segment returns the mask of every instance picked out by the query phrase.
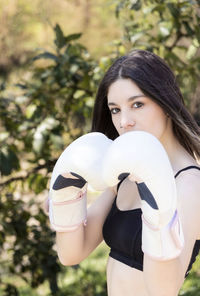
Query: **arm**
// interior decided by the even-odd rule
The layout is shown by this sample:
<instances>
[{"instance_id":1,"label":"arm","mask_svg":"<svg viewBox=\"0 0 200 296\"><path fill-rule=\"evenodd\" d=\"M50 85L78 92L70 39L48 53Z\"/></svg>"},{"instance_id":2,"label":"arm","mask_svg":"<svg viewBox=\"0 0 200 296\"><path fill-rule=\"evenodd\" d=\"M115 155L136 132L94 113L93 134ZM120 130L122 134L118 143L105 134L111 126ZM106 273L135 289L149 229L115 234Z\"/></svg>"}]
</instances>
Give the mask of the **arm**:
<instances>
[{"instance_id":1,"label":"arm","mask_svg":"<svg viewBox=\"0 0 200 296\"><path fill-rule=\"evenodd\" d=\"M108 188L102 195L102 199L94 204L88 214L87 211L87 184L89 183L95 190L104 190L108 187L103 181L101 175L101 168L102 158L111 141L104 135L100 133L90 133L79 138L66 148L59 158L53 170L50 186L49 199L49 215L52 228L57 232L57 239L58 255L62 263L66 265L73 265L78 263L86 257L102 240L101 229L106 213L106 209L108 210L111 203L111 198L114 195L113 190ZM97 208L96 203L99 207L99 212L97 212Z\"/></svg>"},{"instance_id":2,"label":"arm","mask_svg":"<svg viewBox=\"0 0 200 296\"><path fill-rule=\"evenodd\" d=\"M177 188L178 210L180 218L182 223L185 240L185 244L180 256L176 259L164 262L160 261L152 260L149 256L144 256L144 275L146 286L148 290L149 296L170 296L176 296L184 280L185 273L188 267L191 257L194 244L196 240L199 236L199 232L200 220L199 213L200 203L199 194L200 190L199 173L198 171L195 175L188 171L185 172L177 178ZM162 295L160 291L162 291Z\"/></svg>"},{"instance_id":3,"label":"arm","mask_svg":"<svg viewBox=\"0 0 200 296\"><path fill-rule=\"evenodd\" d=\"M103 239L102 234L102 229L104 221L107 216L110 209L115 196L117 192L112 188L107 188L92 204L88 209L88 213L87 224L86 226L81 225L76 231L72 232L57 232L56 237L56 242L58 255L60 260L62 264L67 265L72 265L79 264L83 260L100 244Z\"/></svg>"},{"instance_id":4,"label":"arm","mask_svg":"<svg viewBox=\"0 0 200 296\"><path fill-rule=\"evenodd\" d=\"M165 261L159 261L155 260L148 256L144 254L144 271L143 269L145 283L148 294L148 296L178 296L178 293L184 280L183 274L183 270L181 261L180 257L171 260Z\"/></svg>"},{"instance_id":5,"label":"arm","mask_svg":"<svg viewBox=\"0 0 200 296\"><path fill-rule=\"evenodd\" d=\"M161 144L154 136L144 132L129 132L116 139L111 145L105 158L104 175L105 181L108 180L108 186L114 184L126 173L131 178L133 176L140 180L137 184L138 190L141 198L142 220L142 247L144 254L144 276L149 296L165 296L163 295L176 296L183 280L183 271L181 257L184 245L183 232L181 222L177 208L177 191L172 168L165 150Z\"/></svg>"}]
</instances>

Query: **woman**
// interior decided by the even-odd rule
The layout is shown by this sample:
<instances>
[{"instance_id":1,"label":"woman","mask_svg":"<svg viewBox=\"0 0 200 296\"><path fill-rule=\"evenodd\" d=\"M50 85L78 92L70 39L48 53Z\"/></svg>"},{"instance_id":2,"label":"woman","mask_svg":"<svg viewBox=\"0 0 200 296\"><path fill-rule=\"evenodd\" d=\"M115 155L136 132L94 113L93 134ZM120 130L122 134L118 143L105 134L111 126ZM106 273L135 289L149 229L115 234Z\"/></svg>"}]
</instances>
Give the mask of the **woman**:
<instances>
[{"instance_id":1,"label":"woman","mask_svg":"<svg viewBox=\"0 0 200 296\"><path fill-rule=\"evenodd\" d=\"M101 133L113 140L129 132L146 132L156 137L163 146L167 154L175 180L177 195L177 209L182 227L185 244L181 248L180 254L167 260L157 260L142 251L142 210L141 197L137 184L142 181L137 175L132 174L121 179L117 186L107 187L99 197L89 208L86 215L85 209L80 215L80 209L85 208L86 183L91 178L85 174L86 168L79 171L69 169L74 172L63 174L63 180L58 180L53 187L52 196L53 204L50 211L56 216L55 205L59 204L57 216L61 216L60 208L64 204L57 201L64 200L65 208L64 212L69 214L73 211L79 212L80 219L75 219L71 225L69 221L63 222L72 226L67 228L54 228L57 232L57 248L60 261L65 265L71 265L78 264L92 252L104 239L111 248L107 266L108 296L134 295L141 296L176 296L195 259L200 247L200 217L198 212L200 204L200 168L197 161L200 156L200 130L194 120L186 109L183 99L172 72L162 59L150 52L141 50L134 50L133 52L116 60L107 72L100 84L96 99L93 116L92 131ZM98 138L97 150L103 151L101 160L103 160L110 142L105 140L105 145L99 149L100 145L104 140ZM94 160L91 172L95 175L101 162ZM80 155L79 151L74 150L75 145L82 146L82 140L72 145L73 154ZM79 201L74 204L70 201L72 195ZM57 168L57 175L64 173ZM62 195L56 195L61 188ZM69 210L69 202L74 205ZM156 160L156 151L152 157ZM83 158L79 156L79 164ZM86 220L87 215L87 224L81 222ZM65 178L68 183L62 183ZM66 202L66 194L69 198Z\"/></svg>"}]
</instances>

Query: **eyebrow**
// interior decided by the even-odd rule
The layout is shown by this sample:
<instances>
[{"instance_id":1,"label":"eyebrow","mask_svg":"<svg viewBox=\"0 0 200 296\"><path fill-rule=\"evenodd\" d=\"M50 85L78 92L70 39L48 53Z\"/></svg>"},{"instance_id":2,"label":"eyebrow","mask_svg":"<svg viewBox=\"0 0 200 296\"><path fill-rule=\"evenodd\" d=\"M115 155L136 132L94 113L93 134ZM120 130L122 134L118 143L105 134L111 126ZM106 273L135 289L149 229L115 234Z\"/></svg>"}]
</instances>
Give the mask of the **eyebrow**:
<instances>
[{"instance_id":1,"label":"eyebrow","mask_svg":"<svg viewBox=\"0 0 200 296\"><path fill-rule=\"evenodd\" d=\"M138 98L143 97L147 97L143 94L138 94L140 95L137 95L129 97L127 101L129 102L133 101ZM115 103L111 102L107 104L109 105L108 106L118 105Z\"/></svg>"}]
</instances>

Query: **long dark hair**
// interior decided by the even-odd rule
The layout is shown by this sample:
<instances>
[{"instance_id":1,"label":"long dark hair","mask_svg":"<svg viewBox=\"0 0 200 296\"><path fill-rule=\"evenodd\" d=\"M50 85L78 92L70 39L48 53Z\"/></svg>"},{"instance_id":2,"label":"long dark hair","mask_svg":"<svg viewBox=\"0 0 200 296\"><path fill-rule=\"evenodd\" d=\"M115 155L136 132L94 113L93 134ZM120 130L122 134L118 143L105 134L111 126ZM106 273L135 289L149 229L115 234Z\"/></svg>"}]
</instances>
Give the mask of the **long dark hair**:
<instances>
[{"instance_id":1,"label":"long dark hair","mask_svg":"<svg viewBox=\"0 0 200 296\"><path fill-rule=\"evenodd\" d=\"M153 53L145 50L134 50L129 54L118 58L108 70L102 80L100 84L97 92L95 104L93 112L92 131L96 131L101 132L111 139L114 139L119 136L112 122L110 110L107 105L107 95L110 85L117 80L121 78L128 78L135 82L145 95L149 97L153 100L168 114L172 121L173 131L180 144L185 148L192 157L196 158L200 158L200 128L197 124L192 116L187 109L182 95L173 73L165 61Z\"/></svg>"}]
</instances>

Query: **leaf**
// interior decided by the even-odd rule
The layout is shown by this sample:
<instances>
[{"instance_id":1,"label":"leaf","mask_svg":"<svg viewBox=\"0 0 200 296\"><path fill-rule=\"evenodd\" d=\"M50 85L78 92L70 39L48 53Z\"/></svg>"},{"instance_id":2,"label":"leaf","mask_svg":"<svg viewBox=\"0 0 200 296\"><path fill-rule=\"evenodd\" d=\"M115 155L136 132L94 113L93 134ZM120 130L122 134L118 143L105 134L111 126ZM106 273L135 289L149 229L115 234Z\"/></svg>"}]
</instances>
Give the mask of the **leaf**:
<instances>
[{"instance_id":1,"label":"leaf","mask_svg":"<svg viewBox=\"0 0 200 296\"><path fill-rule=\"evenodd\" d=\"M5 81L3 82L1 82L0 85L0 91L4 91L6 89L6 85Z\"/></svg>"},{"instance_id":2,"label":"leaf","mask_svg":"<svg viewBox=\"0 0 200 296\"><path fill-rule=\"evenodd\" d=\"M34 135L33 141L32 146L33 144L33 150L37 153L41 153L42 150L44 146L45 142L44 136L41 131L37 130L35 134Z\"/></svg>"},{"instance_id":3,"label":"leaf","mask_svg":"<svg viewBox=\"0 0 200 296\"><path fill-rule=\"evenodd\" d=\"M59 125L59 121L52 117L47 117L39 124L34 134L33 139L33 150L37 153L41 153L42 150L45 144L46 137L47 137L51 130L52 130L58 126Z\"/></svg>"},{"instance_id":4,"label":"leaf","mask_svg":"<svg viewBox=\"0 0 200 296\"><path fill-rule=\"evenodd\" d=\"M180 14L179 10L175 5L174 3L167 3L166 5L168 8L171 14L174 18L178 18Z\"/></svg>"},{"instance_id":5,"label":"leaf","mask_svg":"<svg viewBox=\"0 0 200 296\"><path fill-rule=\"evenodd\" d=\"M30 189L31 189L37 194L38 194L44 190L45 189L46 189L48 178L43 176L44 175L38 174L32 174L29 178L28 182L29 184Z\"/></svg>"},{"instance_id":6,"label":"leaf","mask_svg":"<svg viewBox=\"0 0 200 296\"><path fill-rule=\"evenodd\" d=\"M57 150L63 150L63 139L58 135L56 135L52 133L50 133L50 141L54 146L56 149Z\"/></svg>"},{"instance_id":7,"label":"leaf","mask_svg":"<svg viewBox=\"0 0 200 296\"><path fill-rule=\"evenodd\" d=\"M20 168L19 164L19 160L14 150L14 147L12 146L6 146L2 148L0 152L0 171L2 175L8 176L13 170L17 170Z\"/></svg>"},{"instance_id":8,"label":"leaf","mask_svg":"<svg viewBox=\"0 0 200 296\"><path fill-rule=\"evenodd\" d=\"M120 1L116 7L115 12L116 19L117 18L119 18L119 15L121 11L124 7L125 6L125 2L124 1Z\"/></svg>"},{"instance_id":9,"label":"leaf","mask_svg":"<svg viewBox=\"0 0 200 296\"><path fill-rule=\"evenodd\" d=\"M78 33L74 34L71 34L65 37L64 39L66 43L69 43L70 41L79 39L82 35L82 33Z\"/></svg>"},{"instance_id":10,"label":"leaf","mask_svg":"<svg viewBox=\"0 0 200 296\"><path fill-rule=\"evenodd\" d=\"M171 23L169 22L160 22L159 24L159 28L160 34L164 37L166 37L170 35L171 31Z\"/></svg>"},{"instance_id":11,"label":"leaf","mask_svg":"<svg viewBox=\"0 0 200 296\"><path fill-rule=\"evenodd\" d=\"M23 89L27 89L27 85L26 84L18 83L16 84L15 85L15 86L20 88Z\"/></svg>"},{"instance_id":12,"label":"leaf","mask_svg":"<svg viewBox=\"0 0 200 296\"><path fill-rule=\"evenodd\" d=\"M192 44L191 44L188 49L186 56L188 60L189 60L194 57L198 49L197 47L196 47Z\"/></svg>"},{"instance_id":13,"label":"leaf","mask_svg":"<svg viewBox=\"0 0 200 296\"><path fill-rule=\"evenodd\" d=\"M139 32L137 33L132 35L131 38L131 43L134 43L141 38L144 34L144 32Z\"/></svg>"},{"instance_id":14,"label":"leaf","mask_svg":"<svg viewBox=\"0 0 200 296\"><path fill-rule=\"evenodd\" d=\"M141 1L140 0L136 0L133 2L136 2L131 5L131 10L133 10L137 11L141 9L142 5Z\"/></svg>"},{"instance_id":15,"label":"leaf","mask_svg":"<svg viewBox=\"0 0 200 296\"><path fill-rule=\"evenodd\" d=\"M195 34L197 39L200 45L200 26L197 24L195 27ZM199 20L200 22L200 19Z\"/></svg>"},{"instance_id":16,"label":"leaf","mask_svg":"<svg viewBox=\"0 0 200 296\"><path fill-rule=\"evenodd\" d=\"M74 99L79 99L85 95L85 91L81 90L77 90L74 94L74 96L73 94Z\"/></svg>"},{"instance_id":17,"label":"leaf","mask_svg":"<svg viewBox=\"0 0 200 296\"><path fill-rule=\"evenodd\" d=\"M50 59L56 61L58 61L58 57L55 55L49 52L46 52L42 53L38 55L33 58L33 61L40 59Z\"/></svg>"},{"instance_id":18,"label":"leaf","mask_svg":"<svg viewBox=\"0 0 200 296\"><path fill-rule=\"evenodd\" d=\"M186 30L188 35L191 36L193 36L194 32L194 31L190 26L188 22L184 21L183 20L183 24Z\"/></svg>"},{"instance_id":19,"label":"leaf","mask_svg":"<svg viewBox=\"0 0 200 296\"><path fill-rule=\"evenodd\" d=\"M26 109L26 117L29 119L32 117L35 112L37 108L37 106L33 104L30 104Z\"/></svg>"},{"instance_id":20,"label":"leaf","mask_svg":"<svg viewBox=\"0 0 200 296\"><path fill-rule=\"evenodd\" d=\"M54 30L56 34L55 44L56 44L59 49L62 49L60 48L64 47L65 43L65 38L61 29L59 25L57 23L54 29Z\"/></svg>"},{"instance_id":21,"label":"leaf","mask_svg":"<svg viewBox=\"0 0 200 296\"><path fill-rule=\"evenodd\" d=\"M168 29L166 27L160 26L159 30L162 37L166 37L170 35L170 33Z\"/></svg>"},{"instance_id":22,"label":"leaf","mask_svg":"<svg viewBox=\"0 0 200 296\"><path fill-rule=\"evenodd\" d=\"M16 286L15 285L6 283L6 286L3 292L4 292L4 295L2 296L18 296L20 295L18 290Z\"/></svg>"}]
</instances>

